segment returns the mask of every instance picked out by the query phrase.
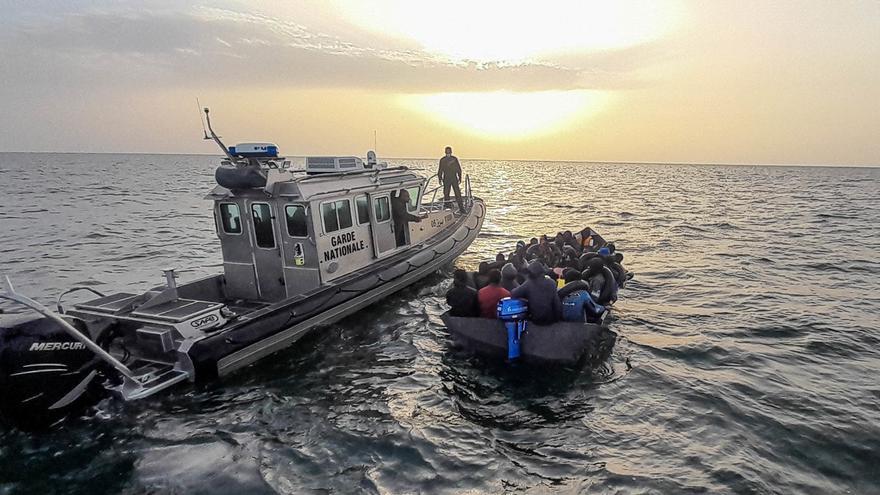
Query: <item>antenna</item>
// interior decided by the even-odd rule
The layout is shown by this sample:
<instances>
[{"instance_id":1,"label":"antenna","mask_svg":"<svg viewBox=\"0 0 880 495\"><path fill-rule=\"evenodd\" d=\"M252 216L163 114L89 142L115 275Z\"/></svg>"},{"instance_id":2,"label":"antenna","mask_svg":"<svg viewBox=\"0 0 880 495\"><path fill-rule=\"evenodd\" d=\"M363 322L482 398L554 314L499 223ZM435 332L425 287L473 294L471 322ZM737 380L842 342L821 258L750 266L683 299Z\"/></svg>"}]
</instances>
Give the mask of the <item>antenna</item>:
<instances>
[{"instance_id":1,"label":"antenna","mask_svg":"<svg viewBox=\"0 0 880 495\"><path fill-rule=\"evenodd\" d=\"M207 128L210 132L210 139L213 139L217 144L223 151L226 156L231 162L235 163L236 159L230 152L213 130L211 124L209 114L209 107L204 107L205 120L207 124Z\"/></svg>"},{"instance_id":2,"label":"antenna","mask_svg":"<svg viewBox=\"0 0 880 495\"><path fill-rule=\"evenodd\" d=\"M200 98L196 97L197 103L197 110L200 118L200 122L203 128L204 138L204 140L207 140L212 139L208 136L204 121L202 117L202 108L200 104L199 99Z\"/></svg>"},{"instance_id":3,"label":"antenna","mask_svg":"<svg viewBox=\"0 0 880 495\"><path fill-rule=\"evenodd\" d=\"M374 128L374 143L373 150L376 151L377 149L377 132Z\"/></svg>"}]
</instances>

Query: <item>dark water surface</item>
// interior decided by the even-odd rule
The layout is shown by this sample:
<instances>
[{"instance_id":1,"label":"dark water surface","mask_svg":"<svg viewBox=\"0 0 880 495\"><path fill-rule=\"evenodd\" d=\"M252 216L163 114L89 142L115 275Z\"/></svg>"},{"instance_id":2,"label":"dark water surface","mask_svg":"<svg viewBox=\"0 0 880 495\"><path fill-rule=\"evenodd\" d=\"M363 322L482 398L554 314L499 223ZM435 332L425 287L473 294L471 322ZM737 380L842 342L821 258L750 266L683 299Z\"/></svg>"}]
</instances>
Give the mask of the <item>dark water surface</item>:
<instances>
[{"instance_id":1,"label":"dark water surface","mask_svg":"<svg viewBox=\"0 0 880 495\"><path fill-rule=\"evenodd\" d=\"M880 169L747 167L467 161L463 164L490 210L481 235L457 264L468 268L523 237L589 224L616 242L637 278L621 295L613 328L622 336L609 362L594 369L538 371L489 363L452 351L440 320L448 274L438 274L227 379L202 390L183 386L161 397L128 404L105 401L94 411L42 436L0 429L0 493L502 493L880 493ZM185 268L184 281L223 269L208 201L202 199L213 182L214 158L197 156L0 154L0 268L24 291L49 304L64 288L85 283L103 291L142 290L162 283L161 268ZM433 169L434 161L396 162Z\"/></svg>"}]
</instances>

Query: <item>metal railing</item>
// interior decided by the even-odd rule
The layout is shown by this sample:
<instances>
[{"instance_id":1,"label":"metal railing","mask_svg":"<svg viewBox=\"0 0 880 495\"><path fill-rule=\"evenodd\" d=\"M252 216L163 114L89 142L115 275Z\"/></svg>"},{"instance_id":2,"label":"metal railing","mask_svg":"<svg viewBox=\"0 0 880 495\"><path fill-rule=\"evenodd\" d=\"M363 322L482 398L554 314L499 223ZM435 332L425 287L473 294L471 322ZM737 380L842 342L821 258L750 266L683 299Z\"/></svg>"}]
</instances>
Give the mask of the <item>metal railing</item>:
<instances>
[{"instance_id":1,"label":"metal railing","mask_svg":"<svg viewBox=\"0 0 880 495\"><path fill-rule=\"evenodd\" d=\"M438 192L443 186L439 182L438 174L434 174L427 179L425 183L424 190L422 194L422 200L420 205L420 209L425 212L428 213L441 210L445 208L445 204L442 202L438 203L436 199ZM431 182L434 178L438 178L438 185L432 189L428 189ZM427 203L423 200L429 195L427 194L431 194L431 201Z\"/></svg>"},{"instance_id":2,"label":"metal railing","mask_svg":"<svg viewBox=\"0 0 880 495\"><path fill-rule=\"evenodd\" d=\"M59 295L56 302L57 310L58 314L65 314L65 311L62 305L62 300L65 295L75 292L80 291L89 291L93 293L99 297L104 297L106 295L90 287L81 286L77 286L66 291Z\"/></svg>"},{"instance_id":3,"label":"metal railing","mask_svg":"<svg viewBox=\"0 0 880 495\"><path fill-rule=\"evenodd\" d=\"M440 211L447 208L447 204L445 198L441 201L437 202L437 193L443 188L443 184L438 181L438 185L432 189L429 188L432 180L439 177L436 173L427 179L425 183L424 190L422 194L422 201L420 207L422 211L427 212ZM473 194L469 174L464 175L464 184L463 199L466 206L470 208L473 204ZM430 194L432 199L427 203L423 200Z\"/></svg>"}]
</instances>

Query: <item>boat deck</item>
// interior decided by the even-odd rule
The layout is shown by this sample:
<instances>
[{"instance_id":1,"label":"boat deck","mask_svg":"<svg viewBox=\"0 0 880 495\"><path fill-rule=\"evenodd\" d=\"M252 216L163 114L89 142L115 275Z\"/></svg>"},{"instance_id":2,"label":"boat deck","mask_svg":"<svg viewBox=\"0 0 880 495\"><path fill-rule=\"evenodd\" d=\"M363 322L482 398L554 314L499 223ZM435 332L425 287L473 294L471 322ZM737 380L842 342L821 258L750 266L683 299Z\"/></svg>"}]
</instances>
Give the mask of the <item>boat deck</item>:
<instances>
[{"instance_id":1,"label":"boat deck","mask_svg":"<svg viewBox=\"0 0 880 495\"><path fill-rule=\"evenodd\" d=\"M174 323L179 323L220 308L224 307L224 304L215 302L199 301L181 298L144 309L137 309L130 314L133 316L147 318Z\"/></svg>"},{"instance_id":2,"label":"boat deck","mask_svg":"<svg viewBox=\"0 0 880 495\"><path fill-rule=\"evenodd\" d=\"M141 296L124 292L106 296L75 305L77 310L90 312L108 316L142 318L170 323L179 323L210 312L225 306L235 314L244 315L270 305L267 302L238 300L226 303L182 298L154 306L142 309L132 307Z\"/></svg>"},{"instance_id":3,"label":"boat deck","mask_svg":"<svg viewBox=\"0 0 880 495\"><path fill-rule=\"evenodd\" d=\"M132 304L141 296L128 293L117 293L76 305L76 309L111 316L129 316L140 317L172 323L179 323L208 312L215 310L225 305L221 303L195 300L182 298L143 309L132 310Z\"/></svg>"},{"instance_id":4,"label":"boat deck","mask_svg":"<svg viewBox=\"0 0 880 495\"><path fill-rule=\"evenodd\" d=\"M122 292L122 293L113 294L76 305L76 308L109 315L118 314L130 308L135 299L140 295Z\"/></svg>"}]
</instances>

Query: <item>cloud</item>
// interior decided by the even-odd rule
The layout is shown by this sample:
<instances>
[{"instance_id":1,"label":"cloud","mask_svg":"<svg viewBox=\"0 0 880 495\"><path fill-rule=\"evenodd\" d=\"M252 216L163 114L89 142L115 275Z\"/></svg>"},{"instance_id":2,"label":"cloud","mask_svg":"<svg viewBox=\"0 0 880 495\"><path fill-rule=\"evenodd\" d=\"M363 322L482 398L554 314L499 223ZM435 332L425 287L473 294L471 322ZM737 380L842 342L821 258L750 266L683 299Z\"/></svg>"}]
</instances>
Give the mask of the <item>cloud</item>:
<instances>
[{"instance_id":1,"label":"cloud","mask_svg":"<svg viewBox=\"0 0 880 495\"><path fill-rule=\"evenodd\" d=\"M255 13L209 7L138 10L113 7L48 16L22 16L0 33L0 53L5 61L0 74L8 87L28 90L63 85L87 88L114 87L180 87L221 88L254 86L294 88L303 87L376 89L399 92L480 91L502 90L525 91L586 88L595 89L624 87L638 84L637 68L625 60L646 61L637 48L628 48L633 57L617 57L604 53L569 56L565 60L508 64L459 61L434 55L396 40L358 31L355 43L337 34L327 34L300 24ZM340 27L338 31L353 30L351 26Z\"/></svg>"}]
</instances>

